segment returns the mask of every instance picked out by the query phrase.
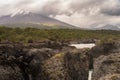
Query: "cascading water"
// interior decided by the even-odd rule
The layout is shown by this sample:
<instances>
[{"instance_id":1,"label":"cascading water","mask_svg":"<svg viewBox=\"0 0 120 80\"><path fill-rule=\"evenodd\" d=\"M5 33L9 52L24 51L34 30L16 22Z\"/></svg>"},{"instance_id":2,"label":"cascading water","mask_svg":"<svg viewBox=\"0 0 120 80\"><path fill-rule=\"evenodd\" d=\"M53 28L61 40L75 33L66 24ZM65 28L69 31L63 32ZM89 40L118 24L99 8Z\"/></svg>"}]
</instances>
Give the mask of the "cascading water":
<instances>
[{"instance_id":1,"label":"cascading water","mask_svg":"<svg viewBox=\"0 0 120 80\"><path fill-rule=\"evenodd\" d=\"M89 69L89 73L88 80L92 80L92 76L93 70L92 68L90 71Z\"/></svg>"},{"instance_id":2,"label":"cascading water","mask_svg":"<svg viewBox=\"0 0 120 80\"><path fill-rule=\"evenodd\" d=\"M93 43L89 43L87 44L73 44L69 45L72 46L76 47L78 49L87 48L91 48L95 46L95 44ZM88 80L92 80L93 67L93 58L90 54L90 61L89 59L90 63L89 68L89 74L88 72L89 76L88 74Z\"/></svg>"}]
</instances>

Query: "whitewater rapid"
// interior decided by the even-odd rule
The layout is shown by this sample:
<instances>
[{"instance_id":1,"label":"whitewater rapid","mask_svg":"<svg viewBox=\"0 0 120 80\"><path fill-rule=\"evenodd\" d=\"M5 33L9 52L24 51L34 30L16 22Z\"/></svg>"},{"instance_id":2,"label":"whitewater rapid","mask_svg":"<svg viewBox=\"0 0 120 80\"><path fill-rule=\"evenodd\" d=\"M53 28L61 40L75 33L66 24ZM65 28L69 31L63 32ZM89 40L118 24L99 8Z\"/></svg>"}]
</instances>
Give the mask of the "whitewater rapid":
<instances>
[{"instance_id":1,"label":"whitewater rapid","mask_svg":"<svg viewBox=\"0 0 120 80\"><path fill-rule=\"evenodd\" d=\"M91 48L95 46L95 43L87 43L83 44L85 43L81 43L79 44L72 44L69 46L73 46L77 48L78 49L87 48Z\"/></svg>"}]
</instances>

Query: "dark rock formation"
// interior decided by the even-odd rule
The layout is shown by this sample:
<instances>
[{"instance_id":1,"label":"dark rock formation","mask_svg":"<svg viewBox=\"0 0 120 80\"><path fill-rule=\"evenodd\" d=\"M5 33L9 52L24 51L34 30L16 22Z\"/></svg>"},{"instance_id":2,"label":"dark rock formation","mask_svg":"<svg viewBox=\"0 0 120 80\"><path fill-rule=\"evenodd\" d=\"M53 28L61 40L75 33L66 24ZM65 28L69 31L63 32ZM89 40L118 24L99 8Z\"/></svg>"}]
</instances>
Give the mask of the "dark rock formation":
<instances>
[{"instance_id":1,"label":"dark rock formation","mask_svg":"<svg viewBox=\"0 0 120 80\"><path fill-rule=\"evenodd\" d=\"M43 80L41 79L45 76L41 76L42 70L43 61L44 61L55 55L55 54L59 52L59 50L55 50L54 48L54 50L49 48L44 48L38 49L40 48L33 48L33 46L31 50L29 46L28 47L28 48L25 46L18 44L2 44L0 47L0 65L2 66L6 65L8 67L5 67L7 69L5 70L2 69L3 67L1 67L1 75L0 76L4 75L2 71L5 71L6 73L6 77L8 75L8 76L11 75L10 71L13 72L14 72L21 74L21 78L23 79L16 78L18 77L13 74L16 77L11 77L10 79L8 78L7 77L4 78L6 79L2 78L0 79L2 80L23 80L21 79L28 80ZM19 72L16 72L18 70L19 68ZM17 70L16 69L17 66Z\"/></svg>"},{"instance_id":2,"label":"dark rock formation","mask_svg":"<svg viewBox=\"0 0 120 80\"><path fill-rule=\"evenodd\" d=\"M87 80L88 78L89 64L89 57L87 53L88 53L86 49L84 50L85 49L81 50L76 50L66 53L64 57L64 67L67 72L66 77L66 79L64 80Z\"/></svg>"},{"instance_id":3,"label":"dark rock formation","mask_svg":"<svg viewBox=\"0 0 120 80\"><path fill-rule=\"evenodd\" d=\"M101 55L108 55L113 52L119 52L120 42L114 41L116 42L107 42L102 44L98 44L98 45L91 49L89 53L95 58L99 57Z\"/></svg>"},{"instance_id":4,"label":"dark rock formation","mask_svg":"<svg viewBox=\"0 0 120 80\"><path fill-rule=\"evenodd\" d=\"M87 52L89 51L85 50L78 50L73 47L66 46L65 44L59 43L59 45L57 45L58 43L56 43L57 46L55 47L54 43L53 46L54 46L53 48L49 47L50 45L46 47L47 46L38 47L42 45L37 45L37 46L32 44L32 48L30 45L26 46L25 46L21 44L1 44L0 47L0 80L87 80L88 72L88 68L89 61ZM59 47L60 46L62 47Z\"/></svg>"},{"instance_id":5,"label":"dark rock formation","mask_svg":"<svg viewBox=\"0 0 120 80\"><path fill-rule=\"evenodd\" d=\"M93 80L120 80L120 53L113 53L107 56L101 56L95 59L94 66Z\"/></svg>"},{"instance_id":6,"label":"dark rock formation","mask_svg":"<svg viewBox=\"0 0 120 80\"><path fill-rule=\"evenodd\" d=\"M11 44L13 43L7 44L0 44L0 80L87 80L88 78L88 73L89 69L93 69L94 68L93 76L93 80L119 80L120 78L120 43L118 42L109 42L102 44L96 46L90 50L88 49L80 49L80 50L73 47L70 47L65 44L57 42L47 42L43 43L31 43L27 45L17 44Z\"/></svg>"},{"instance_id":7,"label":"dark rock formation","mask_svg":"<svg viewBox=\"0 0 120 80\"><path fill-rule=\"evenodd\" d=\"M21 56L20 51L21 53L21 48L19 46L15 47L14 46L16 45L1 45L0 48L0 80L24 80L24 78L20 68L19 67L16 63L18 60L17 59Z\"/></svg>"},{"instance_id":8,"label":"dark rock formation","mask_svg":"<svg viewBox=\"0 0 120 80\"><path fill-rule=\"evenodd\" d=\"M17 66L14 66L14 68L10 67L12 66L6 65L0 65L0 80L24 80L24 79L20 70Z\"/></svg>"},{"instance_id":9,"label":"dark rock formation","mask_svg":"<svg viewBox=\"0 0 120 80\"><path fill-rule=\"evenodd\" d=\"M30 48L47 48L58 49L62 49L64 47L68 47L68 44L63 42L63 43L56 41L51 41L47 40L49 41L39 42L30 43L24 47L32 49Z\"/></svg>"},{"instance_id":10,"label":"dark rock formation","mask_svg":"<svg viewBox=\"0 0 120 80\"><path fill-rule=\"evenodd\" d=\"M43 65L44 69L44 72L47 76L45 80L87 80L88 76L88 72L89 68L88 66L89 62L87 54L87 51L85 50L80 50L74 49L73 51L72 49L70 53L70 51L68 52L62 53L64 52L57 54L44 62L45 64Z\"/></svg>"},{"instance_id":11,"label":"dark rock formation","mask_svg":"<svg viewBox=\"0 0 120 80\"><path fill-rule=\"evenodd\" d=\"M29 70L32 77L32 80L45 80L43 79L47 76L42 74L44 73L43 70L44 69L43 66L45 63L43 62L50 59L48 58L50 58L56 54L57 53L59 52L57 50L53 50L49 48L43 48L41 49L29 49L27 53L26 52L27 56L34 56L34 57L31 61L29 65Z\"/></svg>"},{"instance_id":12,"label":"dark rock formation","mask_svg":"<svg viewBox=\"0 0 120 80\"><path fill-rule=\"evenodd\" d=\"M93 79L91 80L120 80L120 43L116 41L117 42L110 42L110 43L108 42L97 46L93 48L90 52L90 53L93 57L95 59L93 59L94 61L94 65L93 63L94 68L93 75Z\"/></svg>"}]
</instances>

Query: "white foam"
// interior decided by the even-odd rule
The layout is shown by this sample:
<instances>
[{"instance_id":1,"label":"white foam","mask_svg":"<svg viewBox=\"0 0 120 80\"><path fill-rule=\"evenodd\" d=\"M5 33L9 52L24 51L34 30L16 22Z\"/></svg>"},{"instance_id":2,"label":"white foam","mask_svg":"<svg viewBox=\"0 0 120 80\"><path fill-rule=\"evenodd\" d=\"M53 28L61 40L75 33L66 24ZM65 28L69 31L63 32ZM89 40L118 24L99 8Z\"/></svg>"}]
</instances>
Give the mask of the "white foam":
<instances>
[{"instance_id":1,"label":"white foam","mask_svg":"<svg viewBox=\"0 0 120 80\"><path fill-rule=\"evenodd\" d=\"M72 44L69 46L73 46L79 49L86 48L91 48L95 46L95 43L89 43L85 44L81 43L82 44Z\"/></svg>"}]
</instances>

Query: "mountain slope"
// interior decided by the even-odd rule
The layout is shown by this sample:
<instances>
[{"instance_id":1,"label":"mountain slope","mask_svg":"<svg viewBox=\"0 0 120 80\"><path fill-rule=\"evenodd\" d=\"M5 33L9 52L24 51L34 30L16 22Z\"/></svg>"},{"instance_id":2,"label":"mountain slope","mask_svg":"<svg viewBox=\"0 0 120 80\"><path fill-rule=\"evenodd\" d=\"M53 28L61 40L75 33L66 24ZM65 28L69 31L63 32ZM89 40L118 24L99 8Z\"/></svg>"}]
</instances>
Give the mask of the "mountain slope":
<instances>
[{"instance_id":1,"label":"mountain slope","mask_svg":"<svg viewBox=\"0 0 120 80\"><path fill-rule=\"evenodd\" d=\"M99 28L99 29L110 30L120 30L120 28L116 25L110 25L108 24L104 26Z\"/></svg>"},{"instance_id":2,"label":"mountain slope","mask_svg":"<svg viewBox=\"0 0 120 80\"><path fill-rule=\"evenodd\" d=\"M23 12L21 13L20 11L19 13L8 15L0 17L0 25L2 25L10 27L29 27L44 28L51 28L55 29L58 28L56 29L61 28L76 28L76 27L60 21L50 17L39 14L28 12Z\"/></svg>"},{"instance_id":3,"label":"mountain slope","mask_svg":"<svg viewBox=\"0 0 120 80\"><path fill-rule=\"evenodd\" d=\"M117 25L105 24L104 25L102 24L100 25L93 25L91 28L94 30L120 30L120 25L115 24Z\"/></svg>"}]
</instances>

